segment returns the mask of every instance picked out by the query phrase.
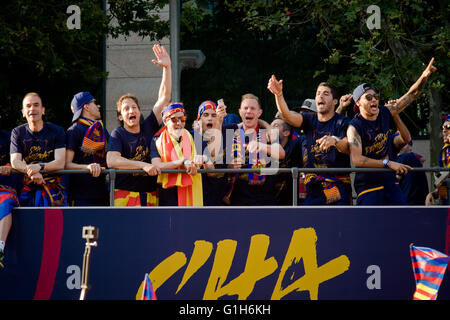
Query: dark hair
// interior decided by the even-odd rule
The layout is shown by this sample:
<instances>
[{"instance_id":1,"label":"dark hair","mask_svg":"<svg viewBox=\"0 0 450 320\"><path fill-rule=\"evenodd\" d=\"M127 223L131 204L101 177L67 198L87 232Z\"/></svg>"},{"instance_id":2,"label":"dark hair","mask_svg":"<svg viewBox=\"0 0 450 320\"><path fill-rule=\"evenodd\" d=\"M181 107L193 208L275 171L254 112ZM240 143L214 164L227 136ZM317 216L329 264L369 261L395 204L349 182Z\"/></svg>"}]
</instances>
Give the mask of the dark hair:
<instances>
[{"instance_id":1,"label":"dark hair","mask_svg":"<svg viewBox=\"0 0 450 320\"><path fill-rule=\"evenodd\" d=\"M335 86L328 82L322 82L317 86L324 86L329 88L331 92L333 99L335 99L339 100L340 97L339 97L337 88Z\"/></svg>"}]
</instances>

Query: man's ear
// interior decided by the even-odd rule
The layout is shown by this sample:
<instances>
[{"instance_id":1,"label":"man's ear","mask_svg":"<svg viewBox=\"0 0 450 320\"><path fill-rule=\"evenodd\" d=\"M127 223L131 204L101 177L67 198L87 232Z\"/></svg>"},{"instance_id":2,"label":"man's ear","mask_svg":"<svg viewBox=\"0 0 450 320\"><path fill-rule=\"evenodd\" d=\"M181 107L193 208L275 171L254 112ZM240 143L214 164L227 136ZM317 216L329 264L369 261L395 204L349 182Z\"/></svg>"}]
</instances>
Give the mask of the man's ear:
<instances>
[{"instance_id":1,"label":"man's ear","mask_svg":"<svg viewBox=\"0 0 450 320\"><path fill-rule=\"evenodd\" d=\"M260 108L257 113L258 114L258 118L262 115L263 111L261 108Z\"/></svg>"},{"instance_id":2,"label":"man's ear","mask_svg":"<svg viewBox=\"0 0 450 320\"><path fill-rule=\"evenodd\" d=\"M45 115L45 108L46 107L42 106L43 110L42 114Z\"/></svg>"}]
</instances>

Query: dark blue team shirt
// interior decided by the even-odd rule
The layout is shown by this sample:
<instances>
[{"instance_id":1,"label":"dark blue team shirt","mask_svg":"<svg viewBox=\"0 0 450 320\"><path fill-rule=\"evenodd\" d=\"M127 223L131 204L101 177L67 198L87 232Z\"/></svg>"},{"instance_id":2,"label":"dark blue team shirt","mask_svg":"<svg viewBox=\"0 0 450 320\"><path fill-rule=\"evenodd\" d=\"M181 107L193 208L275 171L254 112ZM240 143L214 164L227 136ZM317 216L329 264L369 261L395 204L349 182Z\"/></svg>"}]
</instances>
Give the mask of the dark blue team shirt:
<instances>
[{"instance_id":1,"label":"dark blue team shirt","mask_svg":"<svg viewBox=\"0 0 450 320\"><path fill-rule=\"evenodd\" d=\"M409 205L424 205L426 197L429 192L427 178L425 172L414 171L410 171L400 179L400 187L404 194ZM403 153L398 156L397 161L400 163L408 165L412 167L423 167L421 162L414 152L408 153Z\"/></svg>"},{"instance_id":2,"label":"dark blue team shirt","mask_svg":"<svg viewBox=\"0 0 450 320\"><path fill-rule=\"evenodd\" d=\"M150 147L153 136L159 130L160 126L156 118L153 112L146 118L140 126L140 133L129 133L124 127L118 127L112 131L107 149L107 151L115 151L120 152L121 156L128 159L151 163L150 152ZM157 176L149 176L145 173L136 173L134 174L118 174L117 176L115 189L119 189L140 192L151 192L156 190L157 186Z\"/></svg>"},{"instance_id":3,"label":"dark blue team shirt","mask_svg":"<svg viewBox=\"0 0 450 320\"><path fill-rule=\"evenodd\" d=\"M394 159L392 150L393 146L390 131L393 121L390 111L384 106L379 106L379 114L376 120L371 121L363 118L358 112L349 124L353 125L360 136L362 141L362 155L374 159L379 160L387 158L391 160ZM359 172L355 174L355 189L358 194L363 191L368 189L386 184L386 183L391 184L396 182L395 172Z\"/></svg>"},{"instance_id":4,"label":"dark blue team shirt","mask_svg":"<svg viewBox=\"0 0 450 320\"><path fill-rule=\"evenodd\" d=\"M339 152L336 147L332 147L325 151L319 149L319 145L316 140L326 135L335 136L339 138L345 138L350 119L342 115L336 113L330 120L323 122L318 120L317 114L302 113L303 118L303 122L300 128L303 129L305 136L303 143L304 153L303 158L305 167L310 168L350 168L350 159L349 155ZM323 176L330 177L335 176L331 173L324 173Z\"/></svg>"},{"instance_id":5,"label":"dark blue team shirt","mask_svg":"<svg viewBox=\"0 0 450 320\"><path fill-rule=\"evenodd\" d=\"M69 184L69 200L76 200L108 199L108 191L105 179L105 175L101 175L95 179L91 174L74 174L70 175ZM66 134L67 140L67 144L66 148L74 151L73 163L82 164L98 163L106 168L106 158L102 158L97 156L85 153L80 149L86 132L90 126L76 122L67 130ZM105 127L104 129L106 141L109 141L109 134Z\"/></svg>"},{"instance_id":6,"label":"dark blue team shirt","mask_svg":"<svg viewBox=\"0 0 450 320\"><path fill-rule=\"evenodd\" d=\"M13 129L11 135L10 154L17 153L22 154L22 159L28 164L54 161L55 149L66 148L66 136L63 128L54 124L48 122L44 122L43 129L38 132L33 132L29 129L28 124L21 125Z\"/></svg>"},{"instance_id":7,"label":"dark blue team shirt","mask_svg":"<svg viewBox=\"0 0 450 320\"><path fill-rule=\"evenodd\" d=\"M10 163L10 131L4 130L0 130L0 167ZM20 186L22 178L22 174L12 174L12 173L8 176L0 175L0 185L4 185L9 186L13 188L17 191L19 191Z\"/></svg>"},{"instance_id":8,"label":"dark blue team shirt","mask_svg":"<svg viewBox=\"0 0 450 320\"><path fill-rule=\"evenodd\" d=\"M293 203L292 188L293 190L293 180L292 173L288 172L289 173L280 173L274 176L276 192L276 197L277 205L292 205ZM290 139L283 148L285 152L285 159L280 160L279 168L291 168L295 167L299 168L302 167L302 147L301 145L303 140L299 137L294 139Z\"/></svg>"}]
</instances>

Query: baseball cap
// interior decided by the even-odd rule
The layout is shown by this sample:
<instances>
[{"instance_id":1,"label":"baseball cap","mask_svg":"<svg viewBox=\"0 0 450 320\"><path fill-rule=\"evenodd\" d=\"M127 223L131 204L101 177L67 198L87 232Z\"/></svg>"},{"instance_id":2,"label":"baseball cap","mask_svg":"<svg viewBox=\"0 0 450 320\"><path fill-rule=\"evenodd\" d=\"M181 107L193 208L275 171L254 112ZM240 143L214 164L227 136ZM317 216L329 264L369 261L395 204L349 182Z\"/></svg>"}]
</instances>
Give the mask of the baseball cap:
<instances>
[{"instance_id":1,"label":"baseball cap","mask_svg":"<svg viewBox=\"0 0 450 320\"><path fill-rule=\"evenodd\" d=\"M354 101L357 102L364 93L371 89L375 91L377 90L371 85L366 83L362 83L364 84L361 84L357 87L354 90L352 96Z\"/></svg>"},{"instance_id":2,"label":"baseball cap","mask_svg":"<svg viewBox=\"0 0 450 320\"><path fill-rule=\"evenodd\" d=\"M314 99L305 99L303 102L301 108L300 106L300 111L305 110L309 110L314 112L317 113L316 103Z\"/></svg>"},{"instance_id":3,"label":"baseball cap","mask_svg":"<svg viewBox=\"0 0 450 320\"><path fill-rule=\"evenodd\" d=\"M88 92L80 92L76 94L75 94L72 100L71 105L73 109L74 114L71 122L75 122L81 115L83 108L83 106L89 103L94 100L95 100L93 96Z\"/></svg>"}]
</instances>

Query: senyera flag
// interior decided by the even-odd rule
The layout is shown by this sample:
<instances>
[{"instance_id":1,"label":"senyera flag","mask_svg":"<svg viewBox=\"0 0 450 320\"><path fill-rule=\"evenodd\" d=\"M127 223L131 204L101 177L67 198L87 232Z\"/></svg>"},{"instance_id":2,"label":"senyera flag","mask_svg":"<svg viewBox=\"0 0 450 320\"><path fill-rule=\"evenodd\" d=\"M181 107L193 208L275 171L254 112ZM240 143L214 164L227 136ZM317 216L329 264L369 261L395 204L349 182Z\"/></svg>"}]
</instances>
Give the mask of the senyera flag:
<instances>
[{"instance_id":1,"label":"senyera flag","mask_svg":"<svg viewBox=\"0 0 450 320\"><path fill-rule=\"evenodd\" d=\"M153 288L151 281L147 273L145 274L144 285L142 291L142 295L141 300L157 300L156 295Z\"/></svg>"},{"instance_id":2,"label":"senyera flag","mask_svg":"<svg viewBox=\"0 0 450 320\"><path fill-rule=\"evenodd\" d=\"M413 300L436 300L438 291L443 279L450 257L436 250L425 247L416 247L411 244L410 247L410 253L412 261L412 266L416 284L416 290L413 296Z\"/></svg>"}]
</instances>

